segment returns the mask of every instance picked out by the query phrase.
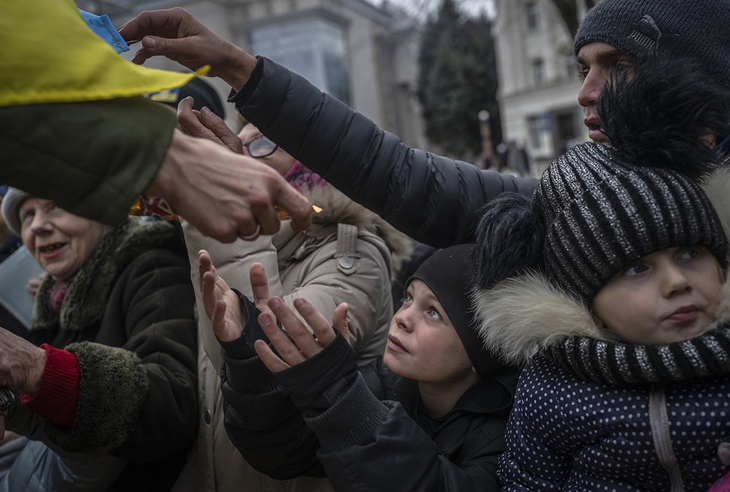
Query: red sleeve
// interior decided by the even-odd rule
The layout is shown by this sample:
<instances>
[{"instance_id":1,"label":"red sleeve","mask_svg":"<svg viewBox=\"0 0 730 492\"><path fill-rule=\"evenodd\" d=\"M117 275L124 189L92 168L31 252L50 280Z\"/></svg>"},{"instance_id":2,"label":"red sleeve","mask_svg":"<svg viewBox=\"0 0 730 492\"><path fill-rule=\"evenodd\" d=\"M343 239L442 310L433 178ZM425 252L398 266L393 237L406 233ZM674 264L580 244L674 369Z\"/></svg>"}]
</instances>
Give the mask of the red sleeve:
<instances>
[{"instance_id":1,"label":"red sleeve","mask_svg":"<svg viewBox=\"0 0 730 492\"><path fill-rule=\"evenodd\" d=\"M33 396L21 392L21 403L32 411L58 425L72 427L75 420L79 396L80 378L79 362L75 355L64 350L57 349L47 344L40 345L46 352L46 361L42 375L40 390Z\"/></svg>"}]
</instances>

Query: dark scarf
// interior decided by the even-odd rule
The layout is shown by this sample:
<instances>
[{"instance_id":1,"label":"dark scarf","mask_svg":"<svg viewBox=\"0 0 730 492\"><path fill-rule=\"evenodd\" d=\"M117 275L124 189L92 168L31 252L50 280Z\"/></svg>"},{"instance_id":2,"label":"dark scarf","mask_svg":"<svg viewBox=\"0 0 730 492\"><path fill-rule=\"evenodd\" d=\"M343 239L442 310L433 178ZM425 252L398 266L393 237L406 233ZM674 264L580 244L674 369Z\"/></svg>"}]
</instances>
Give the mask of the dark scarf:
<instances>
[{"instance_id":1,"label":"dark scarf","mask_svg":"<svg viewBox=\"0 0 730 492\"><path fill-rule=\"evenodd\" d=\"M632 384L670 382L679 382L730 373L730 325L725 325L692 339L669 344L651 345L632 344L615 341L599 340L587 337L567 337L546 351L546 355L569 371L582 379L608 384Z\"/></svg>"}]
</instances>

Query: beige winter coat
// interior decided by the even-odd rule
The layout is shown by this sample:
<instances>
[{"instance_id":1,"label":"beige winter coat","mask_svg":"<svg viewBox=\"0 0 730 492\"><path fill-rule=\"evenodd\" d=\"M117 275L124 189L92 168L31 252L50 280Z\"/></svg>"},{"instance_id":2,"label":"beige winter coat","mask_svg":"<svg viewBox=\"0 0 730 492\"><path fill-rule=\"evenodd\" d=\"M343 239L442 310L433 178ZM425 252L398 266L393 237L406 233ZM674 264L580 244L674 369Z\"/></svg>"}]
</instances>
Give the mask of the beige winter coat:
<instances>
[{"instance_id":1,"label":"beige winter coat","mask_svg":"<svg viewBox=\"0 0 730 492\"><path fill-rule=\"evenodd\" d=\"M252 242L237 241L226 246L203 236L186 223L184 227L198 305L200 338L199 369L200 412L201 418L197 456L178 481L176 491L265 492L332 491L328 480L304 477L285 481L275 480L252 469L243 459L228 438L223 425L223 402L218 374L221 366L220 348L202 308L198 280L197 259L200 248L208 250L219 273L231 286L251 297L248 273L251 263L260 262L266 267L271 295L280 295L290 307L296 297L305 297L329 320L337 305L345 301L349 307L348 317L351 341L358 355L358 363L364 364L383 353L392 314L391 280L393 268L410 253L411 241L373 213L354 203L331 186L318 188L307 194L310 201L323 209L306 232L294 232L286 220L275 236L263 236Z\"/></svg>"}]
</instances>

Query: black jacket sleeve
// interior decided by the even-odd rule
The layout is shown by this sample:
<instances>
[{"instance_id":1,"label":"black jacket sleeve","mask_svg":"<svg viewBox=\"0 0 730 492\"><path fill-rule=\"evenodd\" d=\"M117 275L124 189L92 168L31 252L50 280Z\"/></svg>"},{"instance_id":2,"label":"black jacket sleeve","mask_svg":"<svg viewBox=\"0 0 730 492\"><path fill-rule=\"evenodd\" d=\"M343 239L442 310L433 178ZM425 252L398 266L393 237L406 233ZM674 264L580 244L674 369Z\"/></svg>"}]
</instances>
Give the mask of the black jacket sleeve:
<instances>
[{"instance_id":1,"label":"black jacket sleeve","mask_svg":"<svg viewBox=\"0 0 730 492\"><path fill-rule=\"evenodd\" d=\"M267 59L260 58L256 70L244 88L230 98L244 117L301 162L318 173L352 199L375 212L406 234L424 243L440 247L472 241L482 206L505 190L532 195L537 181L480 169L470 164L407 147L394 135L381 129L367 118L313 86L303 78Z\"/></svg>"}]
</instances>

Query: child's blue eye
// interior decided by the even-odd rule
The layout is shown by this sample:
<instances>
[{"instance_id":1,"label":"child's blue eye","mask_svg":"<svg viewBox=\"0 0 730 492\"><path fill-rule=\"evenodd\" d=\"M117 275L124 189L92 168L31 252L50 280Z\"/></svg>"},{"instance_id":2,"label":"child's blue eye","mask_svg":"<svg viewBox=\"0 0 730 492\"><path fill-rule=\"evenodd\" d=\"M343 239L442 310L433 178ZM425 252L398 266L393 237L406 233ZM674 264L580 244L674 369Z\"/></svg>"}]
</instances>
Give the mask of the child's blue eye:
<instances>
[{"instance_id":1,"label":"child's blue eye","mask_svg":"<svg viewBox=\"0 0 730 492\"><path fill-rule=\"evenodd\" d=\"M430 308L427 313L431 318L441 320L442 318L440 314L435 308Z\"/></svg>"},{"instance_id":2,"label":"child's blue eye","mask_svg":"<svg viewBox=\"0 0 730 492\"><path fill-rule=\"evenodd\" d=\"M691 259L696 257L700 255L700 248L696 247L688 247L681 251L679 255L680 260L681 259Z\"/></svg>"},{"instance_id":3,"label":"child's blue eye","mask_svg":"<svg viewBox=\"0 0 730 492\"><path fill-rule=\"evenodd\" d=\"M413 299L411 295L410 294L406 294L403 299L402 302L404 304L409 304L413 302Z\"/></svg>"},{"instance_id":4,"label":"child's blue eye","mask_svg":"<svg viewBox=\"0 0 730 492\"><path fill-rule=\"evenodd\" d=\"M636 264L629 267L624 270L623 275L628 276L635 276L640 274L649 269L648 268L648 267L644 265L640 264Z\"/></svg>"}]
</instances>

